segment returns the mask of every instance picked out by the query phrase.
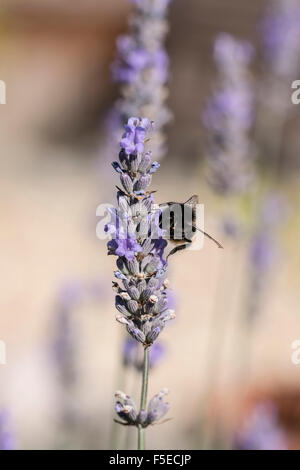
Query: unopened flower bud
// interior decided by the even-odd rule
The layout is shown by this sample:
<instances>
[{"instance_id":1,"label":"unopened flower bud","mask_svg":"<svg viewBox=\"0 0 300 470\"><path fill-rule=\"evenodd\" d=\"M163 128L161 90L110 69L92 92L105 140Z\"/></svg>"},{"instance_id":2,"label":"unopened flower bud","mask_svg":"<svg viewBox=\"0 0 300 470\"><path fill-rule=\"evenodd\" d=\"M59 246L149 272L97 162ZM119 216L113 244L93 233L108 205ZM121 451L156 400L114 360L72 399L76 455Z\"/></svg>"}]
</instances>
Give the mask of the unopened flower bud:
<instances>
[{"instance_id":1,"label":"unopened flower bud","mask_svg":"<svg viewBox=\"0 0 300 470\"><path fill-rule=\"evenodd\" d=\"M158 301L158 297L155 295L151 295L149 299L150 302L154 304L155 303Z\"/></svg>"}]
</instances>

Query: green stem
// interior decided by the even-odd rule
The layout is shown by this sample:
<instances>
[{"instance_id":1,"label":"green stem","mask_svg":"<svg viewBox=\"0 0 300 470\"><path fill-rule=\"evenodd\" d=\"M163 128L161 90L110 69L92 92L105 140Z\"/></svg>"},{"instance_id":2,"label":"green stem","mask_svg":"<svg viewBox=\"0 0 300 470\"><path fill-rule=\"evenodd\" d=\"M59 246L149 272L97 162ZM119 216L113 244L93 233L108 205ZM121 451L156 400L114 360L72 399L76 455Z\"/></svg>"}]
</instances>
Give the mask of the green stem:
<instances>
[{"instance_id":1,"label":"green stem","mask_svg":"<svg viewBox=\"0 0 300 470\"><path fill-rule=\"evenodd\" d=\"M147 405L147 393L148 387L149 365L149 347L146 347L144 350L143 374L142 379L142 388L141 395L140 410L145 410ZM145 428L143 428L140 424L138 427L138 450L145 450Z\"/></svg>"}]
</instances>

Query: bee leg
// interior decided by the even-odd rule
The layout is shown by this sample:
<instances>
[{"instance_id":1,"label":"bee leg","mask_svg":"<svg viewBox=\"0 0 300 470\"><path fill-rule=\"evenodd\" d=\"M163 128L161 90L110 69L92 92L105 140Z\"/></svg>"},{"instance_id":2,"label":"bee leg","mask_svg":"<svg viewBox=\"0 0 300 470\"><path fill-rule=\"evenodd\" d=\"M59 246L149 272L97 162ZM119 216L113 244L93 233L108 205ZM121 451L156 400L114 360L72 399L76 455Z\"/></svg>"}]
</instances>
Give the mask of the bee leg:
<instances>
[{"instance_id":1,"label":"bee leg","mask_svg":"<svg viewBox=\"0 0 300 470\"><path fill-rule=\"evenodd\" d=\"M178 251L183 250L189 247L190 245L190 243L184 243L186 244L179 245L172 249L167 256L166 260L168 260L169 257L174 254Z\"/></svg>"}]
</instances>

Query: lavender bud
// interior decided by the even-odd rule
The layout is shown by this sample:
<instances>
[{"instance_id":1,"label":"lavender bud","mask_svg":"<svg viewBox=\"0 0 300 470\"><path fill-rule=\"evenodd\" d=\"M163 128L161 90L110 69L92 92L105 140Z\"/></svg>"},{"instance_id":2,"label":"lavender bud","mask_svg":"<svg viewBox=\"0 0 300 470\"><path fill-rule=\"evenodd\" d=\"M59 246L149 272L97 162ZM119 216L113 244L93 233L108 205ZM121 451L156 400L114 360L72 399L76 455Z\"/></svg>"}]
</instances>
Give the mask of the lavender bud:
<instances>
[{"instance_id":1,"label":"lavender bud","mask_svg":"<svg viewBox=\"0 0 300 470\"><path fill-rule=\"evenodd\" d=\"M151 175L144 175L139 178L139 180L135 183L134 187L134 191L137 192L141 192L139 191L145 192L148 187L151 183L152 178Z\"/></svg>"},{"instance_id":2,"label":"lavender bud","mask_svg":"<svg viewBox=\"0 0 300 470\"><path fill-rule=\"evenodd\" d=\"M144 239L148 236L149 228L149 224L148 219L145 218L141 220L138 229L138 234L140 238Z\"/></svg>"},{"instance_id":3,"label":"lavender bud","mask_svg":"<svg viewBox=\"0 0 300 470\"><path fill-rule=\"evenodd\" d=\"M169 404L164 402L163 401L163 397L168 393L167 389L163 389L163 390L152 398L149 403L148 408L148 416L147 420L148 424L150 424L161 419L167 412L169 409Z\"/></svg>"},{"instance_id":4,"label":"lavender bud","mask_svg":"<svg viewBox=\"0 0 300 470\"><path fill-rule=\"evenodd\" d=\"M167 298L165 297L161 297L156 303L153 308L154 313L159 313L167 306L168 302Z\"/></svg>"},{"instance_id":5,"label":"lavender bud","mask_svg":"<svg viewBox=\"0 0 300 470\"><path fill-rule=\"evenodd\" d=\"M151 277L148 282L148 286L154 289L157 289L159 284L159 282L156 278L152 277Z\"/></svg>"},{"instance_id":6,"label":"lavender bud","mask_svg":"<svg viewBox=\"0 0 300 470\"><path fill-rule=\"evenodd\" d=\"M145 336L144 334L139 328L131 326L132 325L127 325L127 327L126 327L128 332L133 338L142 343L146 342L145 341Z\"/></svg>"},{"instance_id":7,"label":"lavender bud","mask_svg":"<svg viewBox=\"0 0 300 470\"><path fill-rule=\"evenodd\" d=\"M140 173L145 173L149 166L150 166L152 157L151 152L147 152L142 158L141 162L138 169Z\"/></svg>"},{"instance_id":8,"label":"lavender bud","mask_svg":"<svg viewBox=\"0 0 300 470\"><path fill-rule=\"evenodd\" d=\"M139 264L135 258L131 261L127 260L127 267L129 272L133 275L137 275L139 272Z\"/></svg>"},{"instance_id":9,"label":"lavender bud","mask_svg":"<svg viewBox=\"0 0 300 470\"><path fill-rule=\"evenodd\" d=\"M130 159L130 163L131 171L135 172L136 173L140 164L141 160L141 155L139 154L135 155L131 155Z\"/></svg>"},{"instance_id":10,"label":"lavender bud","mask_svg":"<svg viewBox=\"0 0 300 470\"><path fill-rule=\"evenodd\" d=\"M157 338L162 330L162 328L158 327L154 327L147 335L147 336L146 340L147 344L152 344Z\"/></svg>"},{"instance_id":11,"label":"lavender bud","mask_svg":"<svg viewBox=\"0 0 300 470\"><path fill-rule=\"evenodd\" d=\"M126 276L122 273L119 271L114 271L114 274L116 278L122 280L126 280Z\"/></svg>"},{"instance_id":12,"label":"lavender bud","mask_svg":"<svg viewBox=\"0 0 300 470\"><path fill-rule=\"evenodd\" d=\"M164 322L171 320L176 318L176 315L174 310L170 309L168 309L160 315L159 319Z\"/></svg>"},{"instance_id":13,"label":"lavender bud","mask_svg":"<svg viewBox=\"0 0 300 470\"><path fill-rule=\"evenodd\" d=\"M158 302L159 299L158 298L156 295L151 295L149 298L150 303L155 304L157 302Z\"/></svg>"},{"instance_id":14,"label":"lavender bud","mask_svg":"<svg viewBox=\"0 0 300 470\"><path fill-rule=\"evenodd\" d=\"M138 304L135 300L128 300L127 305L128 310L133 314L135 314L138 310L139 309Z\"/></svg>"},{"instance_id":15,"label":"lavender bud","mask_svg":"<svg viewBox=\"0 0 300 470\"><path fill-rule=\"evenodd\" d=\"M126 307L122 298L118 295L116 297L115 305L118 311L122 314L127 316L130 315L130 314L126 308Z\"/></svg>"},{"instance_id":16,"label":"lavender bud","mask_svg":"<svg viewBox=\"0 0 300 470\"><path fill-rule=\"evenodd\" d=\"M156 162L153 162L150 168L149 173L149 174L153 174L154 173L160 168L160 164L159 163L155 161Z\"/></svg>"},{"instance_id":17,"label":"lavender bud","mask_svg":"<svg viewBox=\"0 0 300 470\"><path fill-rule=\"evenodd\" d=\"M128 213L130 207L125 196L121 196L118 198L118 202L120 211L124 213L124 214Z\"/></svg>"},{"instance_id":18,"label":"lavender bud","mask_svg":"<svg viewBox=\"0 0 300 470\"><path fill-rule=\"evenodd\" d=\"M128 398L128 394L127 396L123 391L118 391L120 390L116 391L114 396L116 397L114 398L119 398L123 400L126 400Z\"/></svg>"},{"instance_id":19,"label":"lavender bud","mask_svg":"<svg viewBox=\"0 0 300 470\"><path fill-rule=\"evenodd\" d=\"M128 292L131 298L137 301L139 300L140 294L138 289L134 286L128 288Z\"/></svg>"},{"instance_id":20,"label":"lavender bud","mask_svg":"<svg viewBox=\"0 0 300 470\"><path fill-rule=\"evenodd\" d=\"M121 272L125 275L128 275L129 273L129 271L125 263L122 258L118 258L117 261L117 266Z\"/></svg>"},{"instance_id":21,"label":"lavender bud","mask_svg":"<svg viewBox=\"0 0 300 470\"><path fill-rule=\"evenodd\" d=\"M120 295L123 300L130 300L130 295L126 292L122 292Z\"/></svg>"},{"instance_id":22,"label":"lavender bud","mask_svg":"<svg viewBox=\"0 0 300 470\"><path fill-rule=\"evenodd\" d=\"M148 300L153 293L154 292L153 288L149 287L148 287L142 292L140 297L142 301L144 301Z\"/></svg>"},{"instance_id":23,"label":"lavender bud","mask_svg":"<svg viewBox=\"0 0 300 470\"><path fill-rule=\"evenodd\" d=\"M112 161L112 165L113 167L118 173L123 174L123 171L118 162L114 161L113 163Z\"/></svg>"},{"instance_id":24,"label":"lavender bud","mask_svg":"<svg viewBox=\"0 0 300 470\"><path fill-rule=\"evenodd\" d=\"M145 280L141 280L143 281L140 281L137 287L139 291L140 295L141 295L142 292L146 289L147 285L146 281Z\"/></svg>"},{"instance_id":25,"label":"lavender bud","mask_svg":"<svg viewBox=\"0 0 300 470\"><path fill-rule=\"evenodd\" d=\"M160 259L155 257L152 257L151 261L148 264L145 269L146 272L150 274L154 273L156 271L160 264Z\"/></svg>"},{"instance_id":26,"label":"lavender bud","mask_svg":"<svg viewBox=\"0 0 300 470\"><path fill-rule=\"evenodd\" d=\"M119 158L121 165L122 166L124 170L128 170L128 159L126 154L124 150L122 149L119 154Z\"/></svg>"},{"instance_id":27,"label":"lavender bud","mask_svg":"<svg viewBox=\"0 0 300 470\"><path fill-rule=\"evenodd\" d=\"M117 314L115 318L117 319L115 320L122 324L127 325L129 324L129 322L126 317L125 317L121 314Z\"/></svg>"},{"instance_id":28,"label":"lavender bud","mask_svg":"<svg viewBox=\"0 0 300 470\"><path fill-rule=\"evenodd\" d=\"M143 200L143 204L147 211L150 211L151 209L152 203L152 199L150 195L149 197L148 197Z\"/></svg>"},{"instance_id":29,"label":"lavender bud","mask_svg":"<svg viewBox=\"0 0 300 470\"><path fill-rule=\"evenodd\" d=\"M132 194L133 190L133 184L132 180L128 174L123 174L120 176L121 182L125 190L128 194Z\"/></svg>"}]
</instances>

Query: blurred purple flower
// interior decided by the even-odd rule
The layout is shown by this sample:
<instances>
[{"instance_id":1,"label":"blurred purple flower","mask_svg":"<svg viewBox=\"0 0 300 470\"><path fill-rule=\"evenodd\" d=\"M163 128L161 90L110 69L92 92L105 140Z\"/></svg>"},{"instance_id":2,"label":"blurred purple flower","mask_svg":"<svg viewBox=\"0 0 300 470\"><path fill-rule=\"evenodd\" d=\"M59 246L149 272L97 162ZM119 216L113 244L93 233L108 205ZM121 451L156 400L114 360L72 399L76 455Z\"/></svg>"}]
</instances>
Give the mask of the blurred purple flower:
<instances>
[{"instance_id":1,"label":"blurred purple flower","mask_svg":"<svg viewBox=\"0 0 300 470\"><path fill-rule=\"evenodd\" d=\"M253 93L250 86L248 75L248 68L253 56L253 47L248 42L238 41L229 35L223 33L218 36L215 42L214 56L218 71L218 85L213 95L207 102L203 115L203 122L208 132L207 151L208 181L215 191L225 194L236 194L247 190L253 177L253 173L249 133L252 126L254 117L253 106Z\"/></svg>"},{"instance_id":2,"label":"blurred purple flower","mask_svg":"<svg viewBox=\"0 0 300 470\"><path fill-rule=\"evenodd\" d=\"M230 34L224 33L220 33L217 37L214 48L214 58L219 67L226 69L232 68L236 69L241 68L241 69L249 65L252 60L254 56L254 50L253 45L246 41L238 41L233 38Z\"/></svg>"},{"instance_id":3,"label":"blurred purple flower","mask_svg":"<svg viewBox=\"0 0 300 470\"><path fill-rule=\"evenodd\" d=\"M253 265L256 269L262 273L269 270L272 266L274 262L276 254L272 236L268 233L262 233L264 232L256 234L252 241L251 252L251 260Z\"/></svg>"},{"instance_id":4,"label":"blurred purple flower","mask_svg":"<svg viewBox=\"0 0 300 470\"><path fill-rule=\"evenodd\" d=\"M277 249L276 235L278 227L284 223L288 216L288 206L281 194L271 193L265 199L262 205L257 228L252 239L251 252L251 260L252 264L257 271L264 272L270 269L275 261ZM257 276L261 275L258 272Z\"/></svg>"},{"instance_id":5,"label":"blurred purple flower","mask_svg":"<svg viewBox=\"0 0 300 470\"><path fill-rule=\"evenodd\" d=\"M264 49L263 48L264 55L271 68L271 73L280 78L287 78L291 79L295 77L299 70L300 62L300 5L298 0L279 0L270 2L268 10L261 23L261 30Z\"/></svg>"},{"instance_id":6,"label":"blurred purple flower","mask_svg":"<svg viewBox=\"0 0 300 470\"><path fill-rule=\"evenodd\" d=\"M6 409L2 409L0 412L0 450L13 450L17 447L16 446L15 438L12 431L12 426L11 417L9 413Z\"/></svg>"},{"instance_id":7,"label":"blurred purple flower","mask_svg":"<svg viewBox=\"0 0 300 470\"><path fill-rule=\"evenodd\" d=\"M165 139L162 129L171 120L171 114L165 103L167 95L166 86L169 74L169 59L164 47L165 38L168 28L166 19L167 11L170 0L131 0L135 5L134 11L131 17L129 33L118 38L117 43L117 56L112 66L112 74L115 81L121 85L121 97L117 100L114 109L115 122L119 122L123 126L131 116L141 116L146 115L156 123L152 138L152 147L158 159L166 152ZM114 141L116 136L120 133L122 127L114 128L110 124L110 141ZM125 147L127 153L133 150L132 142L126 142Z\"/></svg>"},{"instance_id":8,"label":"blurred purple flower","mask_svg":"<svg viewBox=\"0 0 300 470\"><path fill-rule=\"evenodd\" d=\"M241 224L236 217L234 217L231 215L226 215L222 218L221 223L221 228L222 232L230 238L235 239L236 239L240 236L242 229Z\"/></svg>"},{"instance_id":9,"label":"blurred purple flower","mask_svg":"<svg viewBox=\"0 0 300 470\"><path fill-rule=\"evenodd\" d=\"M285 433L280 427L278 420L278 413L276 407L271 403L265 402L256 405L250 414L236 434L235 439L235 448L239 450L287 450L287 442Z\"/></svg>"},{"instance_id":10,"label":"blurred purple flower","mask_svg":"<svg viewBox=\"0 0 300 470\"><path fill-rule=\"evenodd\" d=\"M288 214L287 205L280 194L272 193L266 196L259 213L257 225L250 244L250 254L251 280L249 288L249 292L247 316L248 320L253 321L257 315L261 307L261 297L262 293L265 289L268 279L268 275L271 271L278 255L278 241L277 239L279 226L286 221Z\"/></svg>"}]
</instances>

